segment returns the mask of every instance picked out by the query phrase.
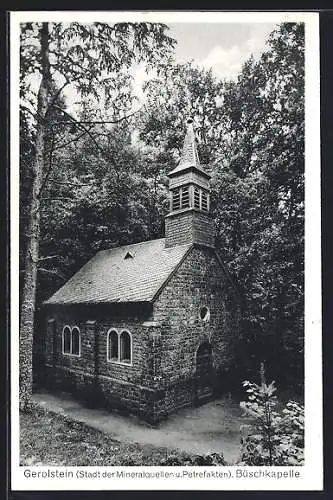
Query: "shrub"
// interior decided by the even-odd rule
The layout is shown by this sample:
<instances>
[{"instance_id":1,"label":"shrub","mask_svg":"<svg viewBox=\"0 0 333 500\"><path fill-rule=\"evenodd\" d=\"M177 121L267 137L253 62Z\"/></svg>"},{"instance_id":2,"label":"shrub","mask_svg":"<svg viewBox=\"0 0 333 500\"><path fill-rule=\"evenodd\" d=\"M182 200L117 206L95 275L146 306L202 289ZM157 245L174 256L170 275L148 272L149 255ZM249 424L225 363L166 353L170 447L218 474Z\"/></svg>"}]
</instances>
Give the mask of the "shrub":
<instances>
[{"instance_id":1,"label":"shrub","mask_svg":"<svg viewBox=\"0 0 333 500\"><path fill-rule=\"evenodd\" d=\"M180 457L177 455L168 455L159 465L166 466L193 466L197 465L202 466L222 466L227 465L222 454L214 453L210 453L212 454L196 455L192 456Z\"/></svg>"},{"instance_id":2,"label":"shrub","mask_svg":"<svg viewBox=\"0 0 333 500\"><path fill-rule=\"evenodd\" d=\"M289 401L281 413L276 410L277 402L275 382L267 384L263 379L261 385L246 381L242 383L247 393L248 401L239 403L242 409L253 418L253 424L241 427L241 465L253 465L257 466L268 465L304 465L304 408L299 404L293 401Z\"/></svg>"}]
</instances>

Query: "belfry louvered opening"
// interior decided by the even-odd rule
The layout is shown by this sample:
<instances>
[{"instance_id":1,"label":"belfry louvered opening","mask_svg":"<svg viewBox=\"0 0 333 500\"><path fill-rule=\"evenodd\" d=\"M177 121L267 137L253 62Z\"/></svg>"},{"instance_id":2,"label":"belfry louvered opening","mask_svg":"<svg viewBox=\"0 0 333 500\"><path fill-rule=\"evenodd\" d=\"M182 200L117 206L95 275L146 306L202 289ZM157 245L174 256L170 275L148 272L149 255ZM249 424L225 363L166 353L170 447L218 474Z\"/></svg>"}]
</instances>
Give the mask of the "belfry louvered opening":
<instances>
[{"instance_id":1,"label":"belfry louvered opening","mask_svg":"<svg viewBox=\"0 0 333 500\"><path fill-rule=\"evenodd\" d=\"M172 190L171 209L173 211L177 211L183 209L189 208L193 208L207 212L209 211L209 195L205 190L200 188L196 186L188 186L190 185L181 187Z\"/></svg>"},{"instance_id":2,"label":"belfry louvered opening","mask_svg":"<svg viewBox=\"0 0 333 500\"><path fill-rule=\"evenodd\" d=\"M190 206L190 199L189 190L189 186L186 186L182 188L181 193L181 208L189 208Z\"/></svg>"},{"instance_id":3,"label":"belfry louvered opening","mask_svg":"<svg viewBox=\"0 0 333 500\"><path fill-rule=\"evenodd\" d=\"M172 191L172 209L173 211L178 210L181 208L181 196L180 189L179 189Z\"/></svg>"},{"instance_id":4,"label":"belfry louvered opening","mask_svg":"<svg viewBox=\"0 0 333 500\"><path fill-rule=\"evenodd\" d=\"M185 186L173 190L172 193L172 211L180 210L181 209L190 208L190 188L189 186Z\"/></svg>"},{"instance_id":5,"label":"belfry louvered opening","mask_svg":"<svg viewBox=\"0 0 333 500\"><path fill-rule=\"evenodd\" d=\"M200 189L196 187L194 187L194 208L199 209L200 209Z\"/></svg>"},{"instance_id":6,"label":"belfry louvered opening","mask_svg":"<svg viewBox=\"0 0 333 500\"><path fill-rule=\"evenodd\" d=\"M208 211L208 194L204 191L202 191L201 196L201 209L204 211Z\"/></svg>"}]
</instances>

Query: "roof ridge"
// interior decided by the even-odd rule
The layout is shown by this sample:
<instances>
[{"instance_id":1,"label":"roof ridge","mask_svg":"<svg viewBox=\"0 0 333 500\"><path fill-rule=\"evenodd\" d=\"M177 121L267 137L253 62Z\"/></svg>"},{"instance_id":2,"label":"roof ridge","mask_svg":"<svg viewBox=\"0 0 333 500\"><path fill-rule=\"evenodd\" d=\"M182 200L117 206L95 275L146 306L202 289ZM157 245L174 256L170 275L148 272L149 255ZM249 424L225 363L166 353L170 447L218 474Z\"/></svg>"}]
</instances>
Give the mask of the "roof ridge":
<instances>
[{"instance_id":1,"label":"roof ridge","mask_svg":"<svg viewBox=\"0 0 333 500\"><path fill-rule=\"evenodd\" d=\"M111 250L118 250L122 248L124 248L142 245L147 243L165 240L165 236L164 238L158 238L150 240L148 240L136 243L129 243L124 245L113 247L106 249L97 251L96 254L96 255L103 252L107 252Z\"/></svg>"},{"instance_id":2,"label":"roof ridge","mask_svg":"<svg viewBox=\"0 0 333 500\"><path fill-rule=\"evenodd\" d=\"M130 247L143 245L149 243L160 241L165 241L165 237L161 238L159 238L151 240L148 240L141 242L130 244L114 247L107 249L97 251L93 258L97 255L101 253L108 252L114 250L124 249ZM181 245L177 245L177 247L184 247L189 246L193 243L186 243ZM168 247L167 250L171 249L176 247Z\"/></svg>"}]
</instances>

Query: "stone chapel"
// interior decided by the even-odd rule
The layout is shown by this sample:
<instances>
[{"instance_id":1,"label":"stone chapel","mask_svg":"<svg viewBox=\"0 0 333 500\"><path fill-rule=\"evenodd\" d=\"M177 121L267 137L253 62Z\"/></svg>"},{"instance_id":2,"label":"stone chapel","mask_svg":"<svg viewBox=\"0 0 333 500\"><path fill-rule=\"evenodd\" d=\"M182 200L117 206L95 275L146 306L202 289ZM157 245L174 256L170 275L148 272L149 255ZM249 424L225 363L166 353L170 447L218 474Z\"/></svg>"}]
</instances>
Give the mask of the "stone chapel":
<instances>
[{"instance_id":1,"label":"stone chapel","mask_svg":"<svg viewBox=\"0 0 333 500\"><path fill-rule=\"evenodd\" d=\"M232 371L235 345L239 336L239 303L237 291L215 247L214 223L210 213L210 175L199 162L192 119L187 122L187 130L179 165L168 173L169 181L170 209L165 218L165 238L100 251L51 297L44 304L46 322L44 355L46 382L52 387L69 391L89 403L133 413L154 424L180 408L203 403L213 397L225 373Z\"/></svg>"}]
</instances>

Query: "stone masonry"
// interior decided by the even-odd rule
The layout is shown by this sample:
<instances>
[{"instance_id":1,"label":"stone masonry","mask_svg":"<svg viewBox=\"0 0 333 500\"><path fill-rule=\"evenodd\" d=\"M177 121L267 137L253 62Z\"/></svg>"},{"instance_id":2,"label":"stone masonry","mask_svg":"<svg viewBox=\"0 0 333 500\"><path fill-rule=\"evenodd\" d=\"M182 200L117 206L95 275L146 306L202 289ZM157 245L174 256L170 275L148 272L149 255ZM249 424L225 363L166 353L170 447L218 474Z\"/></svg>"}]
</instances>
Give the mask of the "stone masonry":
<instances>
[{"instance_id":1,"label":"stone masonry","mask_svg":"<svg viewBox=\"0 0 333 500\"><path fill-rule=\"evenodd\" d=\"M237 299L226 301L225 297L235 293L213 250L205 247L194 246L162 291L151 308L131 305L119 311L116 306L112 308L105 306L94 307L74 306L63 307L49 306L45 343L46 363L49 385L69 390L88 402L135 413L154 424L178 408L196 404L195 381L196 351L200 344L207 341L211 344L213 355L213 376L217 381L223 373L231 368L234 344L237 339L238 323ZM132 336L132 365L128 366L107 361L107 333L112 328L129 330ZM62 330L66 324L79 326L81 333L81 357L62 355ZM202 320L199 313L202 306L209 308L209 320ZM229 304L236 304L231 309Z\"/></svg>"},{"instance_id":2,"label":"stone masonry","mask_svg":"<svg viewBox=\"0 0 333 500\"><path fill-rule=\"evenodd\" d=\"M169 173L170 183L170 210L165 219L165 238L101 251L45 303L46 322L44 343L45 363L45 383L53 387L70 391L90 404L134 413L154 424L180 408L201 403L214 396L225 376L232 371L235 350L239 337L239 303L237 291L215 248L215 233L209 205L210 201L209 175L200 164L196 148L194 130L190 119L180 164ZM126 330L131 340L129 358L120 356L108 358L108 334L111 329L119 333ZM77 326L80 331L80 350L68 352L63 335L66 325L70 330Z\"/></svg>"}]
</instances>

